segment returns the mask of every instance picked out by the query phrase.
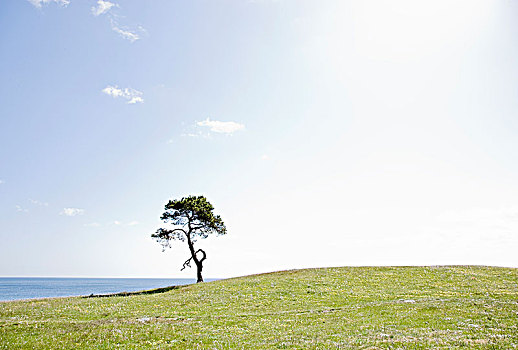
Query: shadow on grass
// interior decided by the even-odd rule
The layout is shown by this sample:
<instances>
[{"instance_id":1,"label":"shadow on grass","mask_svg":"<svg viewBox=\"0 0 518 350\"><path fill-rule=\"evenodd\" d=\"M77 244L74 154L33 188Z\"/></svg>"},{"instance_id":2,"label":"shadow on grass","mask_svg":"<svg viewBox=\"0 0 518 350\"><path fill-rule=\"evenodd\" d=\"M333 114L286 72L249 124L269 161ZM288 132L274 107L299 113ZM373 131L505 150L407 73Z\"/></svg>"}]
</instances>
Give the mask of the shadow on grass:
<instances>
[{"instance_id":1,"label":"shadow on grass","mask_svg":"<svg viewBox=\"0 0 518 350\"><path fill-rule=\"evenodd\" d=\"M179 285L175 286L172 286L164 287L148 290L139 291L131 292L124 292L109 294L91 294L87 296L83 296L82 298L91 298L114 297L127 296L142 295L153 294L164 293L172 290L179 289L186 286L186 285L177 286Z\"/></svg>"}]
</instances>

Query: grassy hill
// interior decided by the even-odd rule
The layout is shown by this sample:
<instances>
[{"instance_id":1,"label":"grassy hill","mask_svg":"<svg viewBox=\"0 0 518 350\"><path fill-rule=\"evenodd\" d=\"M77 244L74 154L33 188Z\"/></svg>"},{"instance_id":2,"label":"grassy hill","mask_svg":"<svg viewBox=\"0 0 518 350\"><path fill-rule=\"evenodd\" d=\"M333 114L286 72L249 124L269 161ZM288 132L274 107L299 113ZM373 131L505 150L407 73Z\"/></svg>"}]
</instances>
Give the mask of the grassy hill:
<instances>
[{"instance_id":1,"label":"grassy hill","mask_svg":"<svg viewBox=\"0 0 518 350\"><path fill-rule=\"evenodd\" d=\"M0 303L0 349L30 348L94 348L105 349L117 347L132 349L143 348L217 349L226 348L318 348L322 349L343 348L491 348L510 349L518 347L518 269L483 267L456 266L452 267L352 267L298 270L250 276L182 287L161 293L101 298L65 298Z\"/></svg>"}]
</instances>

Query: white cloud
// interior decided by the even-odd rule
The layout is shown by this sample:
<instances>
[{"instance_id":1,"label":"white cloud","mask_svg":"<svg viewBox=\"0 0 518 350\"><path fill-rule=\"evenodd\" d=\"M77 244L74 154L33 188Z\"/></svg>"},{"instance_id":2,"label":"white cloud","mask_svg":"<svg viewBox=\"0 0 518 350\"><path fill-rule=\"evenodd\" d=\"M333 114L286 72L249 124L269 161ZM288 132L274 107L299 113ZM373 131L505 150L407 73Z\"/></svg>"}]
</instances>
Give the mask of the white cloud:
<instances>
[{"instance_id":1,"label":"white cloud","mask_svg":"<svg viewBox=\"0 0 518 350\"><path fill-rule=\"evenodd\" d=\"M97 3L97 7L95 6L94 5L91 9L92 13L94 16L98 16L107 12L113 7L117 5L113 3L108 1L98 0Z\"/></svg>"},{"instance_id":2,"label":"white cloud","mask_svg":"<svg viewBox=\"0 0 518 350\"><path fill-rule=\"evenodd\" d=\"M31 4L38 8L41 8L42 6L43 5L51 3L56 3L60 5L61 6L66 6L71 2L68 0L28 0Z\"/></svg>"},{"instance_id":3,"label":"white cloud","mask_svg":"<svg viewBox=\"0 0 518 350\"><path fill-rule=\"evenodd\" d=\"M210 131L218 133L231 134L237 131L244 129L244 125L234 122L225 122L221 121L211 120L208 117L206 120L196 123L197 126L204 127L209 127Z\"/></svg>"},{"instance_id":4,"label":"white cloud","mask_svg":"<svg viewBox=\"0 0 518 350\"><path fill-rule=\"evenodd\" d=\"M111 28L123 38L133 43L141 38L138 32L144 33L147 31L141 26L137 26L137 30L131 30L124 26L121 26L116 19L118 17L114 15L110 15ZM109 1L101 0L97 0L96 5L91 7L91 13L95 16L103 15L107 13L114 7L118 7L117 4ZM41 8L45 5L53 3L57 4L63 7L65 7L70 4L70 0L28 0L33 6L37 8Z\"/></svg>"},{"instance_id":5,"label":"white cloud","mask_svg":"<svg viewBox=\"0 0 518 350\"><path fill-rule=\"evenodd\" d=\"M117 22L113 20L111 20L111 26L113 31L114 31L123 37L123 38L128 40L133 43L135 41L140 39L140 37L137 33L121 28ZM138 26L140 31L144 31L143 27Z\"/></svg>"},{"instance_id":6,"label":"white cloud","mask_svg":"<svg viewBox=\"0 0 518 350\"><path fill-rule=\"evenodd\" d=\"M136 97L132 97L128 102L128 104L134 104L138 102L139 103L143 103L143 99L141 97L137 96Z\"/></svg>"},{"instance_id":7,"label":"white cloud","mask_svg":"<svg viewBox=\"0 0 518 350\"><path fill-rule=\"evenodd\" d=\"M121 89L116 86L109 85L101 91L104 93L115 98L119 98L120 97L126 99L128 104L144 103L144 100L142 97L143 93L140 91L131 88L127 88Z\"/></svg>"},{"instance_id":8,"label":"white cloud","mask_svg":"<svg viewBox=\"0 0 518 350\"><path fill-rule=\"evenodd\" d=\"M269 160L270 158L268 155L264 154L261 156L261 160Z\"/></svg>"},{"instance_id":9,"label":"white cloud","mask_svg":"<svg viewBox=\"0 0 518 350\"><path fill-rule=\"evenodd\" d=\"M60 215L71 216L83 215L85 211L84 209L74 208L64 208L60 214Z\"/></svg>"},{"instance_id":10,"label":"white cloud","mask_svg":"<svg viewBox=\"0 0 518 350\"><path fill-rule=\"evenodd\" d=\"M0 185L5 183L5 181L1 180L0 181Z\"/></svg>"},{"instance_id":11,"label":"white cloud","mask_svg":"<svg viewBox=\"0 0 518 350\"><path fill-rule=\"evenodd\" d=\"M50 205L46 202L42 202L37 200L31 199L29 199L29 203L30 202L35 205L42 206L47 206Z\"/></svg>"},{"instance_id":12,"label":"white cloud","mask_svg":"<svg viewBox=\"0 0 518 350\"><path fill-rule=\"evenodd\" d=\"M139 224L139 222L137 221L132 221L128 223L127 226L135 226Z\"/></svg>"},{"instance_id":13,"label":"white cloud","mask_svg":"<svg viewBox=\"0 0 518 350\"><path fill-rule=\"evenodd\" d=\"M15 205L15 207L18 213L19 212L28 212L28 209L26 209L22 207L19 205Z\"/></svg>"}]
</instances>

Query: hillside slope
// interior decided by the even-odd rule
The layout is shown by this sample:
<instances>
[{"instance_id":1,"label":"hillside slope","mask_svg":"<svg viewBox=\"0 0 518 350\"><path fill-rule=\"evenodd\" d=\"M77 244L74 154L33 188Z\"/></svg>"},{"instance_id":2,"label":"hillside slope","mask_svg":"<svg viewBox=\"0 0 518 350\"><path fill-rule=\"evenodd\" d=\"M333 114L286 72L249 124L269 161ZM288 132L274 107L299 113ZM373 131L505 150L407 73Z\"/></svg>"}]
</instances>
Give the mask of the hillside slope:
<instances>
[{"instance_id":1,"label":"hillside slope","mask_svg":"<svg viewBox=\"0 0 518 350\"><path fill-rule=\"evenodd\" d=\"M188 286L158 294L100 298L64 298L0 303L0 349L29 348L181 348L247 348L413 348L494 348L509 349L518 347L518 269L455 266L451 267L350 267L287 271L244 277Z\"/></svg>"}]
</instances>

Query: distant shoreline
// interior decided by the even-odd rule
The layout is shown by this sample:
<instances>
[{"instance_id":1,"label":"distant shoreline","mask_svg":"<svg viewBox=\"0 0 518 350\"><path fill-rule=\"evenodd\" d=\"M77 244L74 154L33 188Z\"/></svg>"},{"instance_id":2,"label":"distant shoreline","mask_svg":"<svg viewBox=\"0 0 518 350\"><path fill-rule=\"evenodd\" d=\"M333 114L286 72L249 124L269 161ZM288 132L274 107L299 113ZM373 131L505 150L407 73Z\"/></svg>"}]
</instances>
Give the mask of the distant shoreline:
<instances>
[{"instance_id":1,"label":"distant shoreline","mask_svg":"<svg viewBox=\"0 0 518 350\"><path fill-rule=\"evenodd\" d=\"M77 295L50 297L34 298L22 299L4 300L0 300L0 303L19 302L26 302L39 301L51 299L51 300L71 298L94 298L117 297L121 297L139 295L145 295L163 293L171 290L178 289L185 286L188 286L195 283L190 284L170 286L152 289L146 290L127 292L123 292L104 294Z\"/></svg>"},{"instance_id":2,"label":"distant shoreline","mask_svg":"<svg viewBox=\"0 0 518 350\"><path fill-rule=\"evenodd\" d=\"M32 301L46 299L74 297L104 296L117 295L123 296L135 293L142 293L163 288L172 288L194 283L196 279L190 278L183 278L179 279L169 278L164 279L150 278L50 278L34 277L30 278L24 277L0 277L0 302L21 301ZM208 282L217 279L207 279Z\"/></svg>"}]
</instances>

